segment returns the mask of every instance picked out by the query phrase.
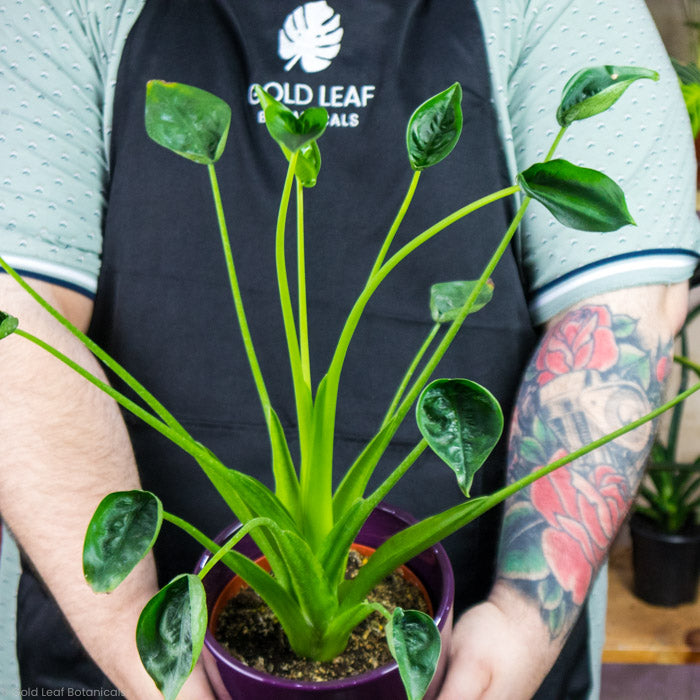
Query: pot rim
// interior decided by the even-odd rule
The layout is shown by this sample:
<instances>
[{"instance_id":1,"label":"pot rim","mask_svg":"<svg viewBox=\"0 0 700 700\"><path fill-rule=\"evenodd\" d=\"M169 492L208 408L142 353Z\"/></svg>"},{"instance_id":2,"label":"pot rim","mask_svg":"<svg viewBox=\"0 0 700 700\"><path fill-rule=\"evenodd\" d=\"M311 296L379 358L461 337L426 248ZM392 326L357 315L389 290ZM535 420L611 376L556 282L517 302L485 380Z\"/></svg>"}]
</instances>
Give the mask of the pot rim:
<instances>
[{"instance_id":1,"label":"pot rim","mask_svg":"<svg viewBox=\"0 0 700 700\"><path fill-rule=\"evenodd\" d=\"M665 542L673 544L690 544L696 542L700 542L700 525L690 525L677 532L672 533L668 533L658 527L655 521L642 513L635 512L631 516L629 521L630 529L633 535L639 534L653 540Z\"/></svg>"},{"instance_id":2,"label":"pot rim","mask_svg":"<svg viewBox=\"0 0 700 700\"><path fill-rule=\"evenodd\" d=\"M252 668L232 657L213 635L208 624L205 639L205 646L215 659L232 665L242 675L250 679L272 685L283 685L289 688L311 690L315 688L322 689L332 688L340 690L350 688L362 683L383 677L395 672L398 666L395 661L364 673L340 679L321 681L304 681L285 678ZM433 618L438 628L442 633L447 623L452 619L452 611L454 596L454 580L451 563L443 546L438 543L423 551L429 552L435 557L437 565L444 573ZM418 520L404 510L381 502L376 509L384 512L409 525ZM235 523L224 529L215 539L216 543L225 540L240 527L240 523ZM195 569L198 573L212 555L208 550L200 558Z\"/></svg>"}]
</instances>

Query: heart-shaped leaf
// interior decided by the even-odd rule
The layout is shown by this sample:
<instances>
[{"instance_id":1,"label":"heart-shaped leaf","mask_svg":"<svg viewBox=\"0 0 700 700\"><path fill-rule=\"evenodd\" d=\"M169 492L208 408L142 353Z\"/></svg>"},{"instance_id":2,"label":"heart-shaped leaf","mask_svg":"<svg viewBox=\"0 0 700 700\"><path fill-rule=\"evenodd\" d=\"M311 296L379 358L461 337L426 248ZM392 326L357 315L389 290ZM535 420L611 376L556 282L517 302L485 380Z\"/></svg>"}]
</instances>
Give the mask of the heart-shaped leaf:
<instances>
[{"instance_id":1,"label":"heart-shaped leaf","mask_svg":"<svg viewBox=\"0 0 700 700\"><path fill-rule=\"evenodd\" d=\"M230 107L222 100L211 93L189 85L158 80L152 80L147 83L145 118L146 130L150 138L159 144L190 160L202 164L213 164L219 159L224 149L230 125L231 115Z\"/></svg>"},{"instance_id":2,"label":"heart-shaped leaf","mask_svg":"<svg viewBox=\"0 0 700 700\"><path fill-rule=\"evenodd\" d=\"M390 651L397 662L401 678L405 688L408 700L419 700L424 697L436 670L441 650L441 640L439 631L431 617L422 612L414 610L404 610L398 607L394 611L391 620L386 629L387 640Z\"/></svg>"},{"instance_id":3,"label":"heart-shaped leaf","mask_svg":"<svg viewBox=\"0 0 700 700\"><path fill-rule=\"evenodd\" d=\"M0 312L0 340L12 334L18 327L18 319L4 312Z\"/></svg>"},{"instance_id":4,"label":"heart-shaped leaf","mask_svg":"<svg viewBox=\"0 0 700 700\"><path fill-rule=\"evenodd\" d=\"M407 127L406 138L409 162L415 171L423 170L443 160L454 148L461 134L463 119L461 107L462 91L460 84L456 83L444 91L429 99L417 108L411 117Z\"/></svg>"},{"instance_id":5,"label":"heart-shaped leaf","mask_svg":"<svg viewBox=\"0 0 700 700\"><path fill-rule=\"evenodd\" d=\"M571 228L588 231L605 232L615 231L623 226L635 223L628 209L623 191L613 180L599 171L577 166L565 160L558 159L542 163L537 163L518 175L518 182L527 195L540 202L563 224Z\"/></svg>"},{"instance_id":6,"label":"heart-shaped leaf","mask_svg":"<svg viewBox=\"0 0 700 700\"><path fill-rule=\"evenodd\" d=\"M312 187L316 184L321 165L321 154L315 139L300 147L295 172L296 176L304 187ZM271 114L288 112L294 116L292 112L282 103L273 97L260 86L256 84L255 91L267 120L268 108ZM281 141L270 132L277 142L289 162L294 151L286 146L287 139ZM326 111L326 122L328 117Z\"/></svg>"},{"instance_id":7,"label":"heart-shaped leaf","mask_svg":"<svg viewBox=\"0 0 700 700\"><path fill-rule=\"evenodd\" d=\"M95 592L108 592L114 590L151 549L158 535L162 522L162 505L159 499L150 492L134 490L109 494L101 501L88 526L84 542L83 557L83 567L85 578Z\"/></svg>"},{"instance_id":8,"label":"heart-shaped leaf","mask_svg":"<svg viewBox=\"0 0 700 700\"><path fill-rule=\"evenodd\" d=\"M153 597L142 611L137 625L136 640L138 651L143 664L166 700L174 700L193 669L202 649L207 626L207 612L204 588L199 578L191 574L184 574L175 578Z\"/></svg>"},{"instance_id":9,"label":"heart-shaped leaf","mask_svg":"<svg viewBox=\"0 0 700 700\"><path fill-rule=\"evenodd\" d=\"M325 131L328 121L328 112L324 108L312 107L305 110L298 116L283 104L274 98L257 84L255 90L265 115L265 121L269 132L273 138L283 149L292 153L317 140Z\"/></svg>"},{"instance_id":10,"label":"heart-shaped leaf","mask_svg":"<svg viewBox=\"0 0 700 700\"><path fill-rule=\"evenodd\" d=\"M503 428L503 415L497 400L488 390L476 383L466 379L440 379L434 381L426 387L419 398L416 410L416 418L419 429L433 450L455 473L461 490L468 497L475 473L482 465L500 438Z\"/></svg>"},{"instance_id":11,"label":"heart-shaped leaf","mask_svg":"<svg viewBox=\"0 0 700 700\"><path fill-rule=\"evenodd\" d=\"M430 307L432 320L438 323L444 323L454 321L477 285L478 281L452 281L432 285L430 292ZM474 313L485 306L491 299L493 295L494 285L490 279L479 292L469 313Z\"/></svg>"},{"instance_id":12,"label":"heart-shaped leaf","mask_svg":"<svg viewBox=\"0 0 700 700\"><path fill-rule=\"evenodd\" d=\"M606 110L615 103L630 85L637 80L647 78L655 81L659 79L658 73L649 69L631 66L615 66L605 65L580 70L568 81L564 88L560 105L557 111L557 121L562 126L569 126L572 122L593 116Z\"/></svg>"}]
</instances>

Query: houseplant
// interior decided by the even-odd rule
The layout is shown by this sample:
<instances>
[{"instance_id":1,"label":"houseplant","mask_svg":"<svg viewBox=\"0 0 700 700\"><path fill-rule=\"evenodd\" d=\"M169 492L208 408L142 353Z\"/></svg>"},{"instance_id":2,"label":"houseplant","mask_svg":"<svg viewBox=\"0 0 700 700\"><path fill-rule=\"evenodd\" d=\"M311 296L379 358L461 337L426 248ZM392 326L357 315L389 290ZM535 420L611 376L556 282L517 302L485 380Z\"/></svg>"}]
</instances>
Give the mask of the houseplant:
<instances>
[{"instance_id":1,"label":"houseplant","mask_svg":"<svg viewBox=\"0 0 700 700\"><path fill-rule=\"evenodd\" d=\"M688 464L678 460L678 446L683 404L678 404L672 410L666 441L657 438L649 456L646 478L642 483L630 522L633 551L634 593L651 604L670 606L691 602L696 599L700 566L700 456ZM683 359L688 353L687 328L700 313L700 307L695 307L689 314L679 334L681 373L678 392L683 392L688 387L690 367Z\"/></svg>"},{"instance_id":2,"label":"houseplant","mask_svg":"<svg viewBox=\"0 0 700 700\"><path fill-rule=\"evenodd\" d=\"M318 386L311 387L306 309L303 218L297 221L298 310L295 318L288 281L284 247L288 206L296 180L298 212L302 210L304 187L312 187L320 173L320 153L317 142L326 127L327 113L314 107L297 116L259 89L268 127L289 163L278 215L276 257L279 290L296 403L301 460L297 470L259 368L238 282L214 165L224 149L231 110L213 95L186 85L154 81L149 84L145 124L151 138L182 156L206 166L209 174L238 323L269 433L275 492L243 473L226 467L206 447L192 438L171 414L135 379L45 303L3 260L0 264L137 394L135 401L106 385L48 345L19 328L17 320L4 314L0 319L0 336L16 333L61 359L195 459L242 525L222 546L164 509L155 495L144 491L109 494L99 506L86 534L83 569L94 591L112 591L151 548L164 519L184 529L213 554L197 574L180 574L145 607L136 634L143 662L165 696L174 698L202 650L207 614L202 579L221 561L246 579L275 612L294 650L300 655L331 660L343 647L354 625L376 609L387 618L388 639L409 697L423 696L438 659L439 635L429 615L398 609L391 613L365 601L368 591L389 572L539 478L659 414L662 408L490 495L471 499L399 532L380 546L354 580L343 580L349 547L372 512L429 445L453 470L467 498L472 478L500 437L503 424L501 409L488 390L466 379L429 380L466 317L491 298L490 275L509 244L531 198L543 204L564 224L585 230L610 231L632 222L620 188L603 174L552 157L564 133L576 121L601 113L615 102L635 79L658 77L651 71L638 68L603 67L583 70L568 81L556 116L561 128L545 159L522 172L514 185L470 203L422 232L389 258L388 251L423 171L449 155L461 129L460 88L455 84L419 107L410 119L407 134L408 158L414 173L409 191L343 330L326 375ZM411 363L377 433L333 492L331 476L336 401L343 361L357 323L374 290L403 259L455 221L484 205L518 193L525 194L516 216L478 280L436 285L431 298L436 327ZM422 439L378 488L366 495L367 481L397 429L414 405ZM249 534L272 566L274 578L233 547Z\"/></svg>"}]
</instances>

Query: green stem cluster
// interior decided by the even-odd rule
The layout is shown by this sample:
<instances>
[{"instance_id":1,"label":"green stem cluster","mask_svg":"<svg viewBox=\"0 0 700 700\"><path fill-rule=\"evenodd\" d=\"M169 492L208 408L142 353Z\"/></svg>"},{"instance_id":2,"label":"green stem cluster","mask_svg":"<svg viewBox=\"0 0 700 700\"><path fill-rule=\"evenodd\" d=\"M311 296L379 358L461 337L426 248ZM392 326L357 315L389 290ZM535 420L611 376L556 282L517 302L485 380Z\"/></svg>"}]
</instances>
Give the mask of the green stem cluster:
<instances>
[{"instance_id":1,"label":"green stem cluster","mask_svg":"<svg viewBox=\"0 0 700 700\"><path fill-rule=\"evenodd\" d=\"M564 211L568 225L591 230L613 230L632 221L617 185L603 175L560 160L548 166L569 124L607 109L635 79L659 77L648 69L599 67L584 70L570 79L556 117L561 126L543 162L518 175L518 182L457 209L391 253L399 229L413 201L423 169L437 163L453 149L461 131L461 89L457 84L421 105L408 123L407 142L413 177L364 285L347 317L325 376L316 388L312 384L306 273L303 188L315 184L321 157L316 143L329 119L325 110L310 108L299 117L257 87L267 126L289 161L276 221L275 258L279 297L294 393L300 450L298 466L292 458L285 433L270 401L246 315L214 164L221 155L230 123L230 108L212 94L182 84L151 81L147 88L146 128L152 139L177 153L207 166L229 282L242 340L270 438L275 491L241 472L227 469L211 452L191 437L175 418L132 376L46 302L0 258L0 265L137 395L135 402L38 338L18 328L14 332L53 355L193 457L243 525L222 547L190 524L157 506L157 516L186 532L213 554L201 572L172 589L187 592L200 618L206 618L200 579L220 560L247 581L273 609L297 654L330 660L343 648L351 629L378 607L364 600L374 584L393 569L541 477L652 419L700 389L700 383L638 420L488 496L471 499L395 534L378 549L354 580L343 580L349 547L370 513L401 479L429 445L438 451L419 419L423 437L372 493L365 493L374 469L411 407L418 403L418 410L440 380L425 388L469 314L480 308L480 295L515 236L532 196L554 211ZM333 491L333 453L337 403L343 366L360 318L378 287L403 260L439 233L477 209L517 193L524 193L517 212L480 276L455 306L449 324L436 323L412 359L375 435ZM292 300L285 248L290 203L296 183L296 311ZM167 595L158 595L141 632L162 651L169 642L155 639L153 619L168 620L180 613L167 608ZM273 577L233 548L249 532L275 572ZM142 545L161 526L159 520L121 551L129 562L138 560L153 544ZM502 427L502 413L497 406L478 428L495 444ZM191 669L197 657L191 639L184 633L178 666ZM117 528L124 527L123 513L111 513L107 506L95 514ZM141 519L155 497L140 492L132 506ZM184 677L180 670L166 674L176 696ZM465 391L477 391L469 380L453 380ZM473 474L457 474L466 493ZM90 549L94 559L103 548L98 540ZM208 134L219 137L201 140L203 123ZM389 629L401 622L393 615ZM128 492L119 503L130 502ZM95 531L114 532L109 526ZM574 181L576 193L567 192Z\"/></svg>"}]
</instances>

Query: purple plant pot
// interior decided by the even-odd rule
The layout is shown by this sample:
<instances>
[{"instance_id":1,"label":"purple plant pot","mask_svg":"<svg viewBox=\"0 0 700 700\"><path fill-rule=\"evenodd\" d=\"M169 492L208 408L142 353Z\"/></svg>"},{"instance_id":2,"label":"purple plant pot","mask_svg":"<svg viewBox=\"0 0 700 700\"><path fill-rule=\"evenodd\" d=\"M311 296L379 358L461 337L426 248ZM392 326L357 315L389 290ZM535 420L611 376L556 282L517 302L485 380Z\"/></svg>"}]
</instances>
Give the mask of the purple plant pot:
<instances>
[{"instance_id":1,"label":"purple plant pot","mask_svg":"<svg viewBox=\"0 0 700 700\"><path fill-rule=\"evenodd\" d=\"M356 700L370 698L402 698L405 694L396 663L356 676L335 681L303 682L278 677L250 668L229 655L208 629L206 635L203 656L206 671L217 695L222 700ZM453 618L454 582L451 564L443 547L437 544L406 563L423 583L430 597L435 613L434 618L441 633L442 651L436 674L425 697L429 699L436 696L444 677L450 645ZM413 517L398 509L382 504L371 515L358 535L357 542L376 548L392 535L415 521ZM222 564L217 564L204 580L208 609L210 614L220 593L233 576L232 572ZM259 550L248 536L237 545L237 550L253 558L259 557ZM223 542L240 527L236 523L220 534L215 541ZM198 562L197 572L203 567L210 555L207 551Z\"/></svg>"}]
</instances>

